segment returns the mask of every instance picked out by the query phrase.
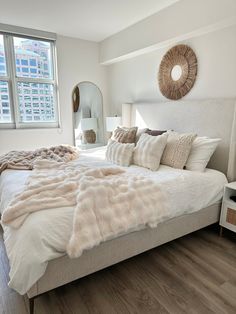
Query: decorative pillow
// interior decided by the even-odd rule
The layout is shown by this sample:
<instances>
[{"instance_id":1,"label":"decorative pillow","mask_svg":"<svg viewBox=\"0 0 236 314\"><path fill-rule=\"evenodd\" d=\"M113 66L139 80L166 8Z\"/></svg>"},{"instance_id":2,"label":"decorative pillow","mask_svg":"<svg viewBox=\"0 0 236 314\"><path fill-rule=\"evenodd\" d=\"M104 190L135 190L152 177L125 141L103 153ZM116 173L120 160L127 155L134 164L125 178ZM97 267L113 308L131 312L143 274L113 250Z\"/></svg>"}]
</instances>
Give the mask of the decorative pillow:
<instances>
[{"instance_id":1,"label":"decorative pillow","mask_svg":"<svg viewBox=\"0 0 236 314\"><path fill-rule=\"evenodd\" d=\"M113 132L112 137L111 139L118 142L123 143L135 143L136 136L137 130L139 128L135 127L128 128L124 127L117 127Z\"/></svg>"},{"instance_id":2,"label":"decorative pillow","mask_svg":"<svg viewBox=\"0 0 236 314\"><path fill-rule=\"evenodd\" d=\"M195 134L180 134L176 132L170 131L168 131L168 138L166 146L162 156L161 163L162 164L175 168L183 169L186 163L191 150L192 144L195 139L197 135Z\"/></svg>"},{"instance_id":3,"label":"decorative pillow","mask_svg":"<svg viewBox=\"0 0 236 314\"><path fill-rule=\"evenodd\" d=\"M107 146L106 155L106 159L111 162L117 164L121 166L129 166L132 160L133 152L135 145L136 144L121 143L111 140L110 139Z\"/></svg>"},{"instance_id":4,"label":"decorative pillow","mask_svg":"<svg viewBox=\"0 0 236 314\"><path fill-rule=\"evenodd\" d=\"M161 157L165 148L168 136L167 132L159 136L152 136L148 134L144 133L145 134L142 134L134 150L133 160L134 164L144 167L145 167L154 171L158 169L160 164Z\"/></svg>"},{"instance_id":5,"label":"decorative pillow","mask_svg":"<svg viewBox=\"0 0 236 314\"><path fill-rule=\"evenodd\" d=\"M166 132L168 131L164 130L166 131L156 130L152 130L148 129L144 132L146 133L153 136L157 136L161 135Z\"/></svg>"},{"instance_id":6,"label":"decorative pillow","mask_svg":"<svg viewBox=\"0 0 236 314\"><path fill-rule=\"evenodd\" d=\"M217 147L217 146L221 140L220 138L213 139L205 137L198 137L193 141L191 150L186 164L186 168L187 170L203 172L205 169L210 159Z\"/></svg>"},{"instance_id":7,"label":"decorative pillow","mask_svg":"<svg viewBox=\"0 0 236 314\"><path fill-rule=\"evenodd\" d=\"M138 141L143 133L147 133L145 132L150 129L146 128L141 128L143 129L138 128L136 135L136 138L135 143L137 144Z\"/></svg>"},{"instance_id":8,"label":"decorative pillow","mask_svg":"<svg viewBox=\"0 0 236 314\"><path fill-rule=\"evenodd\" d=\"M168 131L152 130L148 128L144 128L142 129L138 129L136 136L136 145L140 137L143 133L146 133L153 136L157 136L161 135L166 132Z\"/></svg>"}]
</instances>

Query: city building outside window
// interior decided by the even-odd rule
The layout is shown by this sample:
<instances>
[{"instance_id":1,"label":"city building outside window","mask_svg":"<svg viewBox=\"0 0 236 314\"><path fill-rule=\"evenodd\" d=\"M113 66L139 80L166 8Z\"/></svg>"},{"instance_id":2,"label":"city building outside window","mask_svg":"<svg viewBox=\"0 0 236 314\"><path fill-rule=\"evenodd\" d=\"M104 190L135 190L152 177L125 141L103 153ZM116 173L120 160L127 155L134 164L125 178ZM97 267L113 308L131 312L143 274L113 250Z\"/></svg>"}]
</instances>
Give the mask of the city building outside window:
<instances>
[{"instance_id":1,"label":"city building outside window","mask_svg":"<svg viewBox=\"0 0 236 314\"><path fill-rule=\"evenodd\" d=\"M0 128L49 127L59 127L58 117L57 94L56 68L55 65L55 42L53 41L24 37L20 37L12 35L0 33Z\"/></svg>"}]
</instances>

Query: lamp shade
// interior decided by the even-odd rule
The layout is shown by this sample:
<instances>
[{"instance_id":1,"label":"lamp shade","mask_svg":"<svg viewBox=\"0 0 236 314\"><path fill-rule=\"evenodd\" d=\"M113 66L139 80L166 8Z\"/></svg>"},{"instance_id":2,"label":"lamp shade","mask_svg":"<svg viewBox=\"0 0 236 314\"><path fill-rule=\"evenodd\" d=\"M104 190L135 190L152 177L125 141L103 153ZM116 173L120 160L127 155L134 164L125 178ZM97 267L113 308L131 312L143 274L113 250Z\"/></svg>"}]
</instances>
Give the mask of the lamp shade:
<instances>
[{"instance_id":1,"label":"lamp shade","mask_svg":"<svg viewBox=\"0 0 236 314\"><path fill-rule=\"evenodd\" d=\"M91 130L96 130L97 128L97 118L85 118L81 119L81 129L82 131Z\"/></svg>"},{"instance_id":2,"label":"lamp shade","mask_svg":"<svg viewBox=\"0 0 236 314\"><path fill-rule=\"evenodd\" d=\"M117 117L117 116L115 117L106 117L106 129L108 132L112 132L115 128L121 124L121 117Z\"/></svg>"}]
</instances>

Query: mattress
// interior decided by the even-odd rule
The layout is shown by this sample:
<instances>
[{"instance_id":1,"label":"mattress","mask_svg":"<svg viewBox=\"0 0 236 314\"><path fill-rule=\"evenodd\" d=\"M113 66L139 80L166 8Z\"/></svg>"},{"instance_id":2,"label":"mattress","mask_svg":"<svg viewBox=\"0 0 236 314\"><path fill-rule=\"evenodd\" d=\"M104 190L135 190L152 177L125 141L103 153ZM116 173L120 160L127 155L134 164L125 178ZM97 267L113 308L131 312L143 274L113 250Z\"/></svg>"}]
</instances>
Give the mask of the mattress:
<instances>
[{"instance_id":1,"label":"mattress","mask_svg":"<svg viewBox=\"0 0 236 314\"><path fill-rule=\"evenodd\" d=\"M25 294L33 285L45 272L48 261L56 258L65 255L66 246L71 235L74 207L65 207L43 210L43 203L42 210L31 214L19 229L13 229L3 225L4 233L4 239L10 266L9 280L9 286L21 294ZM158 182L160 189L163 189L168 199L168 205L171 210L171 214L170 218L197 211L217 202L222 198L223 192L223 188L227 180L224 174L216 170L208 169L203 173L193 172L186 170L174 169L167 166L161 165L158 171L154 172L144 168L133 165L125 169L129 172L146 176ZM16 170L5 170L0 177L0 212L2 213L16 194L23 190L25 182L30 175L32 171ZM112 165L105 160L105 148L95 149L96 150L83 151L79 159L80 164L97 167Z\"/></svg>"}]
</instances>

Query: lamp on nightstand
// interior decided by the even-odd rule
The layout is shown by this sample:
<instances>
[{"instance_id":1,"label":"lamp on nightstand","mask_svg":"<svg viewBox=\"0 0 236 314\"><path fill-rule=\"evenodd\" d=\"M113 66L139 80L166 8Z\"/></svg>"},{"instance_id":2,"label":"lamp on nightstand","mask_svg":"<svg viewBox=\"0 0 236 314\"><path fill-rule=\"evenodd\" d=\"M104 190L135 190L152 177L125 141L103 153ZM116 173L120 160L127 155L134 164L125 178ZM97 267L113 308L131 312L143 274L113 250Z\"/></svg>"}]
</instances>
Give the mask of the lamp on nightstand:
<instances>
[{"instance_id":1,"label":"lamp on nightstand","mask_svg":"<svg viewBox=\"0 0 236 314\"><path fill-rule=\"evenodd\" d=\"M106 128L107 132L113 132L116 128L118 126L121 124L121 117L115 116L113 117L106 117Z\"/></svg>"},{"instance_id":2,"label":"lamp on nightstand","mask_svg":"<svg viewBox=\"0 0 236 314\"><path fill-rule=\"evenodd\" d=\"M96 142L96 132L93 130L97 130L97 118L84 118L82 119L81 120L81 130L83 131L83 135L86 142L90 144L92 144Z\"/></svg>"}]
</instances>

